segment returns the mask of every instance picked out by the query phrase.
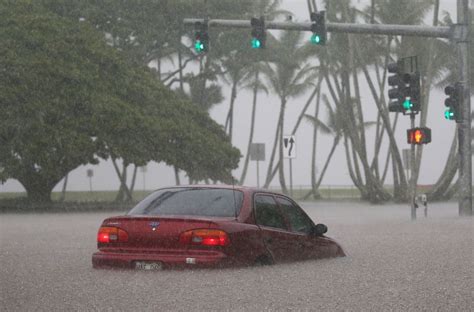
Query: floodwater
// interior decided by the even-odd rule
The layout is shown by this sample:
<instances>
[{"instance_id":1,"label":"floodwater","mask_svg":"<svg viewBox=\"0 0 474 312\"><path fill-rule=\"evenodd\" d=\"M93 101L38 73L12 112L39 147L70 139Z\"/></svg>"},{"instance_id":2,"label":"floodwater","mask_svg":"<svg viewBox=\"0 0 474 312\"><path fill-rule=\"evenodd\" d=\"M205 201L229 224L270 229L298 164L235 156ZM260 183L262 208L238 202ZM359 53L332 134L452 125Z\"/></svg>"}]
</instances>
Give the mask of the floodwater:
<instances>
[{"instance_id":1,"label":"floodwater","mask_svg":"<svg viewBox=\"0 0 474 312\"><path fill-rule=\"evenodd\" d=\"M96 233L102 219L110 215L102 213L46 214L0 214L0 310L5 311L63 311L67 310L162 311L297 311L303 310L346 311L426 310L431 311L474 311L474 295L474 223L473 218L458 218L456 202L430 204L427 219L423 215L423 209L418 209L418 221L410 222L410 211L407 205L390 205L376 206L358 202L320 202L302 204L314 221L328 224L328 235L339 240L349 257L270 266L219 270L162 271L152 272L109 270L96 270L91 268L91 255L96 249Z\"/></svg>"}]
</instances>

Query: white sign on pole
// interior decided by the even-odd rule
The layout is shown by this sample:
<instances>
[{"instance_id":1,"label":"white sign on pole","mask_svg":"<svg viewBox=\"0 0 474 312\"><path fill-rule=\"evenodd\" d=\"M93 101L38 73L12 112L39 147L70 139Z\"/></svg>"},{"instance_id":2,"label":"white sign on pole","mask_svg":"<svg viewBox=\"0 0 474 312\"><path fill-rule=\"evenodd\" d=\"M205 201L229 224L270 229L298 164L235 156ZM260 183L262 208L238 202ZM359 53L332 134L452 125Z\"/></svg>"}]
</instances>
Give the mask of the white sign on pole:
<instances>
[{"instance_id":1,"label":"white sign on pole","mask_svg":"<svg viewBox=\"0 0 474 312\"><path fill-rule=\"evenodd\" d=\"M289 158L291 159L296 158L296 140L294 135L286 135L288 136L283 136L283 143L282 141L283 146L283 150L284 158Z\"/></svg>"}]
</instances>

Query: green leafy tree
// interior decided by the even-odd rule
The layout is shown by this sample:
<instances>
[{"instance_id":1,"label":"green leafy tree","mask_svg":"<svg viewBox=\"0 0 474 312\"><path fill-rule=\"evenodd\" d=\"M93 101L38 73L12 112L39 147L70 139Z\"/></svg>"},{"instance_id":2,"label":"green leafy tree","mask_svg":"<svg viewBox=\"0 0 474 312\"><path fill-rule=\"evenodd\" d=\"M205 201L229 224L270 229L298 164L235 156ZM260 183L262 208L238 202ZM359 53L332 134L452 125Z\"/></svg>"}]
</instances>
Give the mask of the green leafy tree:
<instances>
[{"instance_id":1,"label":"green leafy tree","mask_svg":"<svg viewBox=\"0 0 474 312\"><path fill-rule=\"evenodd\" d=\"M24 2L12 3L2 2L0 12L0 39L3 43L0 47L0 101L1 105L0 116L1 123L0 134L0 162L4 170L4 178L15 178L24 186L30 198L36 200L48 200L52 189L68 172L80 165L97 162L95 154L100 148L100 143L93 139L97 132L97 125L93 121L93 103L107 97L106 86L102 81L110 73L110 69L120 64L115 54L104 45L98 33L87 25L71 22L48 13L35 5Z\"/></svg>"},{"instance_id":2,"label":"green leafy tree","mask_svg":"<svg viewBox=\"0 0 474 312\"><path fill-rule=\"evenodd\" d=\"M188 94L192 102L207 111L212 106L223 101L221 86L216 83L217 75L220 71L219 64L220 57L230 51L226 46L217 44L224 31L215 28L210 32L213 45L211 52L204 56L195 55L192 48L192 42L194 35L192 28L184 28L182 22L184 17L205 17L234 18L241 17L251 6L252 0L237 1L229 0L176 0L172 1L164 0L138 0L124 1L106 0L102 1L88 0L69 1L63 0L39 0L47 7L58 14L76 20L83 20L90 24L103 33L108 43L121 51L138 66L145 65L157 65L156 77L170 87L177 81L180 86L180 93L185 94L184 84L189 84L189 90ZM200 65L199 75L192 74L184 75L183 70L194 61L198 61ZM163 62L174 64L177 57L178 68L165 73L162 69ZM117 171L119 177L126 174L126 168L121 171ZM179 171L175 169L176 177L179 185Z\"/></svg>"},{"instance_id":3,"label":"green leafy tree","mask_svg":"<svg viewBox=\"0 0 474 312\"><path fill-rule=\"evenodd\" d=\"M0 70L4 73L0 77L0 101L2 108L0 112L0 163L2 179L15 178L26 188L29 199L48 202L53 187L69 172L80 165L98 162L99 157L116 159L121 158L125 164L132 163L143 164L151 160L163 161L181 168L197 179L208 178L229 182L232 177L230 171L237 167L240 156L239 151L231 146L222 128L210 119L208 115L157 82L146 67L132 66L115 49L106 45L101 34L88 24L59 17L28 1L1 4L0 39L3 43L0 49Z\"/></svg>"}]
</instances>

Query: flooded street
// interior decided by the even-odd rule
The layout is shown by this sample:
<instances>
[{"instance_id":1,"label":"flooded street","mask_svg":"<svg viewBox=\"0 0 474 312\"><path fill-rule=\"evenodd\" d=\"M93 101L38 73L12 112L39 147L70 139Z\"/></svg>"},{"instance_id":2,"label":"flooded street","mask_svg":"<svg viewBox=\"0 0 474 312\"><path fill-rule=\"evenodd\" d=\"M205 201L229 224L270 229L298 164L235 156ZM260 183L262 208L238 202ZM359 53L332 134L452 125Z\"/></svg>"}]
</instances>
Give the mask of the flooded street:
<instances>
[{"instance_id":1,"label":"flooded street","mask_svg":"<svg viewBox=\"0 0 474 312\"><path fill-rule=\"evenodd\" d=\"M424 218L422 209L418 209L418 220L411 223L409 208L405 205L391 205L375 206L358 202L319 202L301 204L315 222L325 223L329 228L328 235L341 243L348 257L269 266L234 269L144 272L111 270L93 270L91 264L91 255L96 249L96 233L102 219L113 214L95 213L73 214L8 214L0 216L0 299L2 311L63 311L67 310L170 311L283 311L319 310L384 311L388 310L473 311L474 267L473 239L474 223L472 218L458 218L457 203L442 203L430 204L428 218Z\"/></svg>"}]
</instances>

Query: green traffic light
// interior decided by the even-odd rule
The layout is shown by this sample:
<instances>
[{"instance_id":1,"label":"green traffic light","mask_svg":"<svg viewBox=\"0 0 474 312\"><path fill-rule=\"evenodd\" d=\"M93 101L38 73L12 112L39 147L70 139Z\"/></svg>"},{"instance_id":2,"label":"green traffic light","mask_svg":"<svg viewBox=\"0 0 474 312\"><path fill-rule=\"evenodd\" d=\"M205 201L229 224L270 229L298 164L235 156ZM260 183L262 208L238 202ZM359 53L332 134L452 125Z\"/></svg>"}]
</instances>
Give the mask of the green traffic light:
<instances>
[{"instance_id":1,"label":"green traffic light","mask_svg":"<svg viewBox=\"0 0 474 312\"><path fill-rule=\"evenodd\" d=\"M312 44L316 44L317 45L321 43L321 38L319 34L314 33L311 37L311 42Z\"/></svg>"},{"instance_id":2,"label":"green traffic light","mask_svg":"<svg viewBox=\"0 0 474 312\"><path fill-rule=\"evenodd\" d=\"M203 44L200 40L196 40L195 43L194 47L196 52L199 53L201 53L204 49L205 48L204 43Z\"/></svg>"},{"instance_id":3,"label":"green traffic light","mask_svg":"<svg viewBox=\"0 0 474 312\"><path fill-rule=\"evenodd\" d=\"M256 38L252 38L251 45L252 48L257 49L261 47L261 42L260 40Z\"/></svg>"},{"instance_id":4,"label":"green traffic light","mask_svg":"<svg viewBox=\"0 0 474 312\"><path fill-rule=\"evenodd\" d=\"M453 120L454 118L454 113L449 107L445 112L444 114L446 119L449 120Z\"/></svg>"},{"instance_id":5,"label":"green traffic light","mask_svg":"<svg viewBox=\"0 0 474 312\"><path fill-rule=\"evenodd\" d=\"M413 103L408 99L406 99L403 104L403 108L406 110L411 110L413 107Z\"/></svg>"}]
</instances>

